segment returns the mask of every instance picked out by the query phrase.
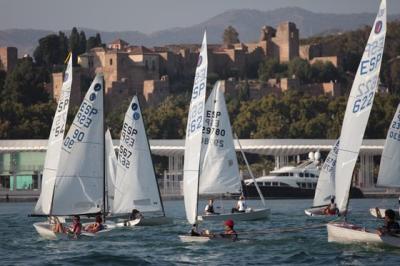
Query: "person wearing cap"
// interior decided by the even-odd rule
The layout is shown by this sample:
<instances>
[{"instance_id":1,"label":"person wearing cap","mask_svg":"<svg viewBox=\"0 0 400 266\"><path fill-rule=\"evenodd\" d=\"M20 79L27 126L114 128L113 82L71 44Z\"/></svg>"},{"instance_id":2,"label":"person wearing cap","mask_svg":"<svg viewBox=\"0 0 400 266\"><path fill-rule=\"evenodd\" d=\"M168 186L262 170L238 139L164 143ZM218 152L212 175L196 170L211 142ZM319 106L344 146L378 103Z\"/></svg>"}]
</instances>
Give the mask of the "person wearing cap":
<instances>
[{"instance_id":1,"label":"person wearing cap","mask_svg":"<svg viewBox=\"0 0 400 266\"><path fill-rule=\"evenodd\" d=\"M240 196L235 208L232 208L231 213L240 212L245 212L247 207L244 196L242 195Z\"/></svg>"},{"instance_id":2,"label":"person wearing cap","mask_svg":"<svg viewBox=\"0 0 400 266\"><path fill-rule=\"evenodd\" d=\"M234 221L230 219L229 219L224 222L225 229L223 234L220 234L220 236L224 238L228 238L232 240L232 241L236 241L238 239L238 235L236 231L234 229Z\"/></svg>"}]
</instances>

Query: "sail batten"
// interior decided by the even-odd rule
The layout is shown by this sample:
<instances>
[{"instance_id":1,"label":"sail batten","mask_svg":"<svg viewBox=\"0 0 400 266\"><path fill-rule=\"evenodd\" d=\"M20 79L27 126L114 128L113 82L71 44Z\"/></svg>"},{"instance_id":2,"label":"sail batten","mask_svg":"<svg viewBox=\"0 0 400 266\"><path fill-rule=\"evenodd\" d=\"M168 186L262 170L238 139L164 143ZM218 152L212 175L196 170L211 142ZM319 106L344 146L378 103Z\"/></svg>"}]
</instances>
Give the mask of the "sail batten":
<instances>
[{"instance_id":1,"label":"sail batten","mask_svg":"<svg viewBox=\"0 0 400 266\"><path fill-rule=\"evenodd\" d=\"M188 222L194 225L197 221L197 210L198 198L200 165L202 133L204 120L205 100L206 95L207 73L208 62L207 55L207 42L206 33L204 33L202 44L198 60L194 81L190 106L189 109L185 144L183 180L184 186L184 199L186 215Z\"/></svg>"},{"instance_id":2,"label":"sail batten","mask_svg":"<svg viewBox=\"0 0 400 266\"><path fill-rule=\"evenodd\" d=\"M64 80L62 85L61 92L56 111L53 121L48 142L48 146L46 154L42 179L41 193L34 210L34 214L41 214L48 215L51 211L54 188L58 166L59 164L62 145L69 106L71 89L73 76L72 60L72 56L70 56L64 76Z\"/></svg>"},{"instance_id":3,"label":"sail batten","mask_svg":"<svg viewBox=\"0 0 400 266\"><path fill-rule=\"evenodd\" d=\"M340 213L345 213L347 209L349 195L354 167L356 163L363 137L370 113L378 84L386 33L386 1L382 0L377 16L374 23L364 52L360 61L347 104L340 137L339 151L337 157L335 185L337 206L338 206Z\"/></svg>"}]
</instances>

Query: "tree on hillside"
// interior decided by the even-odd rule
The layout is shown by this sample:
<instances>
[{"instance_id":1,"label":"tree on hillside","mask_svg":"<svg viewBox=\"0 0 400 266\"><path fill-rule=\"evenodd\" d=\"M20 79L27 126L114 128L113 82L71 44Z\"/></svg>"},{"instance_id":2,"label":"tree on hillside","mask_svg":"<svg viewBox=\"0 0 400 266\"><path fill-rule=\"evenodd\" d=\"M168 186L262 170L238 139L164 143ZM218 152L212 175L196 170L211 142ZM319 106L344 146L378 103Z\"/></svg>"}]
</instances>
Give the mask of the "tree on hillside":
<instances>
[{"instance_id":1,"label":"tree on hillside","mask_svg":"<svg viewBox=\"0 0 400 266\"><path fill-rule=\"evenodd\" d=\"M283 64L280 64L278 60L273 58L268 58L263 62L261 63L258 70L258 74L259 80L265 82L272 78L276 78L286 76L287 74L287 65Z\"/></svg>"},{"instance_id":2,"label":"tree on hillside","mask_svg":"<svg viewBox=\"0 0 400 266\"><path fill-rule=\"evenodd\" d=\"M290 61L288 65L288 73L290 78L296 78L300 80L300 82L305 83L309 83L311 80L312 75L311 68L311 67L308 61L297 57Z\"/></svg>"},{"instance_id":3,"label":"tree on hillside","mask_svg":"<svg viewBox=\"0 0 400 266\"><path fill-rule=\"evenodd\" d=\"M86 52L86 48L87 42L86 36L84 31L80 31L79 38L79 50L78 55L82 54Z\"/></svg>"},{"instance_id":4,"label":"tree on hillside","mask_svg":"<svg viewBox=\"0 0 400 266\"><path fill-rule=\"evenodd\" d=\"M70 50L73 54L73 64L76 65L77 63L77 57L80 51L80 38L78 31L76 27L74 27L71 32L69 39L69 44Z\"/></svg>"},{"instance_id":5,"label":"tree on hillside","mask_svg":"<svg viewBox=\"0 0 400 266\"><path fill-rule=\"evenodd\" d=\"M86 46L86 50L87 52L91 50L91 49L96 47L100 47L102 46L100 34L98 33L97 32L96 36L92 36L88 38Z\"/></svg>"},{"instance_id":6,"label":"tree on hillside","mask_svg":"<svg viewBox=\"0 0 400 266\"><path fill-rule=\"evenodd\" d=\"M16 67L11 74L7 75L5 83L3 92L1 96L2 100L8 101L16 103L20 103L26 106L42 102L47 102L49 99L49 95L44 89L44 82L48 82L48 73L44 69L40 67L36 67L33 63L31 58L24 58L19 61Z\"/></svg>"},{"instance_id":7,"label":"tree on hillside","mask_svg":"<svg viewBox=\"0 0 400 266\"><path fill-rule=\"evenodd\" d=\"M223 43L226 44L233 44L238 43L240 42L239 37L239 35L235 28L231 27L233 26L229 26L224 30L223 35Z\"/></svg>"}]
</instances>

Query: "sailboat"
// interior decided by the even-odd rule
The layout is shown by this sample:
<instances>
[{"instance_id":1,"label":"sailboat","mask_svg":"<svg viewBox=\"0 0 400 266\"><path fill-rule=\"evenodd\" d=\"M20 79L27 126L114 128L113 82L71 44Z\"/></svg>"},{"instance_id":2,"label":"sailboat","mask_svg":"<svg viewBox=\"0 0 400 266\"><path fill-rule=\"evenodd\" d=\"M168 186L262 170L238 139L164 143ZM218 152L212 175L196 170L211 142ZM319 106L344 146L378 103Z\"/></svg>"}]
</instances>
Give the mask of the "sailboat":
<instances>
[{"instance_id":1,"label":"sailboat","mask_svg":"<svg viewBox=\"0 0 400 266\"><path fill-rule=\"evenodd\" d=\"M335 143L328 155L322 167L318 180L312 207L305 210L305 213L309 216L327 216L324 211L330 203L331 199L335 197L335 170L340 139L338 139Z\"/></svg>"},{"instance_id":2,"label":"sailboat","mask_svg":"<svg viewBox=\"0 0 400 266\"><path fill-rule=\"evenodd\" d=\"M192 94L191 101L189 109L185 144L183 182L184 198L184 202L187 221L194 226L198 226L198 207L199 181L201 166L200 167L202 148L203 127L204 123L206 90L208 61L207 56L207 44L206 31L204 35L196 69ZM197 242L206 242L210 240L210 238L206 236L179 235L181 241L186 242L196 241Z\"/></svg>"},{"instance_id":3,"label":"sailboat","mask_svg":"<svg viewBox=\"0 0 400 266\"><path fill-rule=\"evenodd\" d=\"M400 170L400 163L399 165L400 157L400 104L399 104L388 131L380 163L380 167L377 182L377 186L382 187L392 188L396 188L400 187L400 180L399 176ZM374 216L378 218L384 218L384 214L386 209L380 208L371 208L370 213ZM399 216L399 212L395 210L397 218Z\"/></svg>"},{"instance_id":4,"label":"sailboat","mask_svg":"<svg viewBox=\"0 0 400 266\"><path fill-rule=\"evenodd\" d=\"M346 214L348 207L349 199L349 195L352 179L352 175L359 152L365 130L378 84L379 80L379 75L384 47L386 32L386 18L387 14L386 5L386 0L382 0L378 13L373 26L352 87L347 105L340 137L339 151L337 156L335 186L336 199L340 214L345 217L345 220L340 222L332 222L327 224L328 242L352 243L356 242L377 243L385 243L389 245L400 247L400 239L396 237L385 235L381 236L374 230L369 230L359 226L351 224L346 221Z\"/></svg>"},{"instance_id":5,"label":"sailboat","mask_svg":"<svg viewBox=\"0 0 400 266\"><path fill-rule=\"evenodd\" d=\"M172 218L166 217L154 169L147 137L137 96L134 96L126 112L124 121L121 133L115 180L114 197L113 205L111 213L113 217L129 215L133 209L137 209L141 213L145 215L141 218L117 223L117 226L152 225L159 225L171 223L173 222Z\"/></svg>"},{"instance_id":6,"label":"sailboat","mask_svg":"<svg viewBox=\"0 0 400 266\"><path fill-rule=\"evenodd\" d=\"M104 135L103 88L103 75L97 74L88 91L61 146L58 150L58 154L53 157L59 161L53 165L55 165L54 175L51 187L47 185L42 192L43 197L39 204L46 207L43 213L51 217L57 216L90 215L104 214L106 206L104 156ZM35 228L42 237L50 239L57 239L61 234L53 232L51 222L41 222L33 224ZM104 224L104 230L99 231L101 234L109 231L113 228L112 224ZM82 232L83 235L94 236L92 233Z\"/></svg>"},{"instance_id":7,"label":"sailboat","mask_svg":"<svg viewBox=\"0 0 400 266\"><path fill-rule=\"evenodd\" d=\"M228 193L235 194L239 193L243 190L239 170L229 117L225 102L224 94L221 88L221 83L217 81L206 103L202 145L202 159L200 164L201 170L199 185L199 194L203 194L212 195ZM249 208L244 212L210 214L199 216L198 220L210 220L219 221L228 219L241 220L255 220L267 218L270 211L266 208L258 209L253 209Z\"/></svg>"}]
</instances>

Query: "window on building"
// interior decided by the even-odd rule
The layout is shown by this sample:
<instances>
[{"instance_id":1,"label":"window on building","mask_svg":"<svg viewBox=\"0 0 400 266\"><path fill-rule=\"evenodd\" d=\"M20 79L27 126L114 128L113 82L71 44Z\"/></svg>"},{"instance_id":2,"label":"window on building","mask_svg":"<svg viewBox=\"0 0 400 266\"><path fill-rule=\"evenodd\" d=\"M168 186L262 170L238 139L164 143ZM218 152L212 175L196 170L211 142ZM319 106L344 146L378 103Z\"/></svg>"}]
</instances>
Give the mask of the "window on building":
<instances>
[{"instance_id":1,"label":"window on building","mask_svg":"<svg viewBox=\"0 0 400 266\"><path fill-rule=\"evenodd\" d=\"M109 65L111 66L113 64L113 60L111 58L109 61Z\"/></svg>"},{"instance_id":2,"label":"window on building","mask_svg":"<svg viewBox=\"0 0 400 266\"><path fill-rule=\"evenodd\" d=\"M0 190L9 190L10 188L10 176L7 176L3 175L5 176L0 176Z\"/></svg>"},{"instance_id":3,"label":"window on building","mask_svg":"<svg viewBox=\"0 0 400 266\"><path fill-rule=\"evenodd\" d=\"M301 177L304 177L304 174L303 173L299 173L300 178Z\"/></svg>"}]
</instances>

